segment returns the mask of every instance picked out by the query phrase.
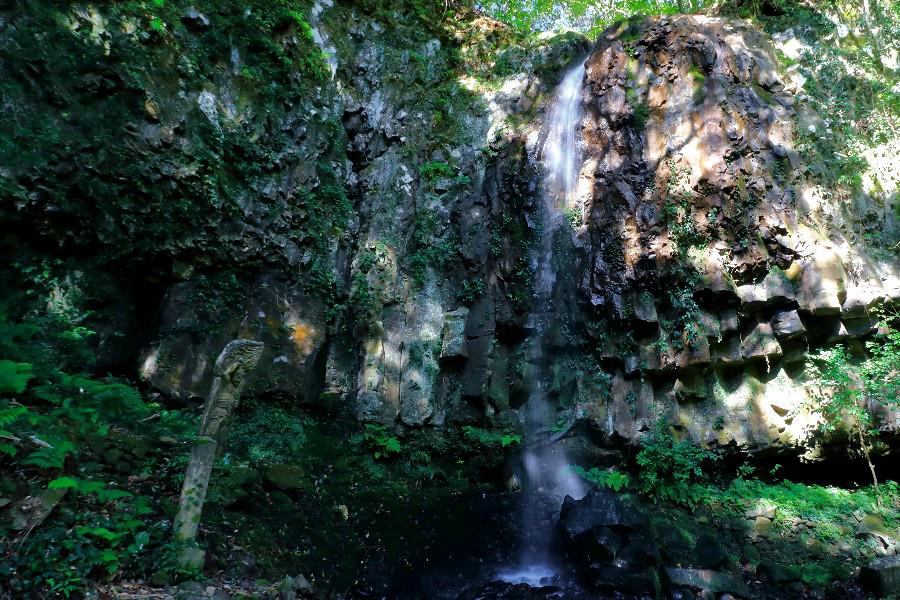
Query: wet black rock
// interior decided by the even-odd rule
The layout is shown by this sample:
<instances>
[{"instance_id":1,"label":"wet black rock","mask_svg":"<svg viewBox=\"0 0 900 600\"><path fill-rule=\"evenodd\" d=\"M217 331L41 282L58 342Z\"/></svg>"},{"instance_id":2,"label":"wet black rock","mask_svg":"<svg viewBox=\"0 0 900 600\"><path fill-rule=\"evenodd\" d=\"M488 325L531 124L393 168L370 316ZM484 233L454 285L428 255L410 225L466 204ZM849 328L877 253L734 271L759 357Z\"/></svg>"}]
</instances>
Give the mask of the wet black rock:
<instances>
[{"instance_id":1,"label":"wet black rock","mask_svg":"<svg viewBox=\"0 0 900 600\"><path fill-rule=\"evenodd\" d=\"M758 564L756 570L756 575L759 580L771 584L789 583L800 579L800 570L796 567L783 565L768 559L763 559Z\"/></svg>"},{"instance_id":2,"label":"wet black rock","mask_svg":"<svg viewBox=\"0 0 900 600\"><path fill-rule=\"evenodd\" d=\"M666 568L665 572L670 585L677 588L688 588L707 595L712 594L731 594L745 598L750 598L750 592L741 578L731 573L704 569Z\"/></svg>"},{"instance_id":3,"label":"wet black rock","mask_svg":"<svg viewBox=\"0 0 900 600\"><path fill-rule=\"evenodd\" d=\"M559 533L564 540L572 541L597 528L607 527L613 530L628 531L644 526L647 522L646 516L639 508L639 503L629 501L622 496L607 490L593 489L580 501L566 496L561 509L559 523Z\"/></svg>"},{"instance_id":4,"label":"wet black rock","mask_svg":"<svg viewBox=\"0 0 900 600\"><path fill-rule=\"evenodd\" d=\"M893 596L900 593L900 555L877 558L867 566L862 569L860 575L860 581L866 589L870 590L881 596Z\"/></svg>"},{"instance_id":5,"label":"wet black rock","mask_svg":"<svg viewBox=\"0 0 900 600\"><path fill-rule=\"evenodd\" d=\"M638 499L601 489L593 489L581 501L567 497L563 504L557 528L557 539L562 551L576 568L583 583L594 590L629 594L638 596L659 590L659 581L656 566L660 560L658 548L650 532L647 517Z\"/></svg>"},{"instance_id":6,"label":"wet black rock","mask_svg":"<svg viewBox=\"0 0 900 600\"><path fill-rule=\"evenodd\" d=\"M460 595L458 600L561 600L568 597L561 588L554 586L533 587L525 583L516 584L499 581L495 581L467 590Z\"/></svg>"}]
</instances>

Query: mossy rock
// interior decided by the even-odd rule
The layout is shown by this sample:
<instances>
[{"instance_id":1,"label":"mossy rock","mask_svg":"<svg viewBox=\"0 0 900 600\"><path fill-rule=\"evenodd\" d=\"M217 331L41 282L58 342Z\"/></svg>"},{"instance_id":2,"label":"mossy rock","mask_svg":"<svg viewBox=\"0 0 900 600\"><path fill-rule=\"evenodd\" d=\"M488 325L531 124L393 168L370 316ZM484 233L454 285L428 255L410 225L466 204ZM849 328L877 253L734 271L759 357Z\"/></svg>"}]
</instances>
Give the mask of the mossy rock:
<instances>
[{"instance_id":1,"label":"mossy rock","mask_svg":"<svg viewBox=\"0 0 900 600\"><path fill-rule=\"evenodd\" d=\"M795 566L787 565L782 565L767 558L760 561L756 568L756 575L760 580L768 583L777 584L799 581L802 577L802 573L801 569Z\"/></svg>"},{"instance_id":2,"label":"mossy rock","mask_svg":"<svg viewBox=\"0 0 900 600\"><path fill-rule=\"evenodd\" d=\"M269 483L283 490L297 490L302 489L305 485L306 473L302 466L294 464L276 464L267 466L264 473L264 479Z\"/></svg>"}]
</instances>

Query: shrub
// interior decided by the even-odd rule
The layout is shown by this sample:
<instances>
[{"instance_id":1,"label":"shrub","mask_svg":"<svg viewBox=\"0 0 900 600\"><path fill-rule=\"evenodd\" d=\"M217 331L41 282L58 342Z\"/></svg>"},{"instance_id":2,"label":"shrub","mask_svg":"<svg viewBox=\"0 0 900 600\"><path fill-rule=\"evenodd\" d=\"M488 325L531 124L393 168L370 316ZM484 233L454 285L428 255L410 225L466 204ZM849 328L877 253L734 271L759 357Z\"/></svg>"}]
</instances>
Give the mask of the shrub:
<instances>
[{"instance_id":1,"label":"shrub","mask_svg":"<svg viewBox=\"0 0 900 600\"><path fill-rule=\"evenodd\" d=\"M612 490L618 492L626 488L630 485L631 479L628 475L613 469L602 470L595 467L587 470L577 465L570 465L570 469L578 476L595 485L602 488L607 488Z\"/></svg>"},{"instance_id":2,"label":"shrub","mask_svg":"<svg viewBox=\"0 0 900 600\"><path fill-rule=\"evenodd\" d=\"M639 467L640 491L653 497L655 501L670 501L691 506L696 505L700 498L698 486L709 479L704 469L720 458L718 454L695 445L689 440L676 440L660 418L657 423L652 435L643 442L642 448L635 459Z\"/></svg>"},{"instance_id":3,"label":"shrub","mask_svg":"<svg viewBox=\"0 0 900 600\"><path fill-rule=\"evenodd\" d=\"M230 437L230 445L233 452L255 463L274 463L289 462L301 456L306 439L305 421L302 417L277 407L260 404L252 408L248 414L238 415L233 425Z\"/></svg>"}]
</instances>

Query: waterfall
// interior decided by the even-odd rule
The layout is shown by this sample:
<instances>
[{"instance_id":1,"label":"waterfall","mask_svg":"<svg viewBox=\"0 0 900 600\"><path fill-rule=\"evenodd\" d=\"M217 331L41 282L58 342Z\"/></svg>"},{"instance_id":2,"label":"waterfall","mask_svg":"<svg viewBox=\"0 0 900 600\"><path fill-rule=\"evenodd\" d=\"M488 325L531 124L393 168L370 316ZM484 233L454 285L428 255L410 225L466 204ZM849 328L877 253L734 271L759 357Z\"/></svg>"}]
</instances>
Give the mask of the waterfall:
<instances>
[{"instance_id":1,"label":"waterfall","mask_svg":"<svg viewBox=\"0 0 900 600\"><path fill-rule=\"evenodd\" d=\"M547 336L553 312L553 294L557 277L552 241L564 220L564 212L572 200L580 168L580 156L577 141L577 130L581 117L581 91L585 72L582 60L578 60L573 68L565 74L558 87L545 124L547 132L541 155L543 169L540 244L532 262L535 274L534 309L531 316L532 344L529 350L529 361L540 376L532 377L528 399L524 409L526 437L522 460L526 477L520 509L523 531L529 532L521 565L514 570L501 573L500 578L513 583L533 584L542 577L549 577L555 573L550 549L553 522L566 495L579 499L587 493L582 481L568 469L569 462L562 444L551 443L551 431L555 423L556 411L547 398L545 383L547 376Z\"/></svg>"},{"instance_id":2,"label":"waterfall","mask_svg":"<svg viewBox=\"0 0 900 600\"><path fill-rule=\"evenodd\" d=\"M575 189L579 167L579 155L577 145L577 126L581 118L581 91L585 72L583 64L579 61L575 68L571 69L563 78L556 93L556 101L548 116L548 132L544 147L543 159L545 170L545 181L550 186L545 196L552 208L557 212L564 207Z\"/></svg>"}]
</instances>

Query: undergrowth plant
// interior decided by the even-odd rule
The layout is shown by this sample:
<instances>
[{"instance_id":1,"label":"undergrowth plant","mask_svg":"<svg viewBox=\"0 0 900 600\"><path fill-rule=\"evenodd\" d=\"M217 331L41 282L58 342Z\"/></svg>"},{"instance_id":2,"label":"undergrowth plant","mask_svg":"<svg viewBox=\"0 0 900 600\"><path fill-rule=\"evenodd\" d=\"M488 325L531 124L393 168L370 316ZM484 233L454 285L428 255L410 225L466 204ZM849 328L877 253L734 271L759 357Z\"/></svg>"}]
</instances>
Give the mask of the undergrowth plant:
<instances>
[{"instance_id":1,"label":"undergrowth plant","mask_svg":"<svg viewBox=\"0 0 900 600\"><path fill-rule=\"evenodd\" d=\"M570 465L570 469L577 475L583 479L601 488L606 488L618 492L628 488L631 482L630 476L613 468L602 470L596 467L590 469L586 469L577 465Z\"/></svg>"},{"instance_id":2,"label":"undergrowth plant","mask_svg":"<svg viewBox=\"0 0 900 600\"><path fill-rule=\"evenodd\" d=\"M642 446L635 459L639 469L638 485L641 492L653 498L656 502L667 501L694 506L700 499L700 484L707 483L709 479L707 468L720 459L719 454L695 445L689 439L679 440L674 437L663 419L659 419L651 435L643 441Z\"/></svg>"},{"instance_id":3,"label":"undergrowth plant","mask_svg":"<svg viewBox=\"0 0 900 600\"><path fill-rule=\"evenodd\" d=\"M897 327L900 319L896 313L882 314L877 335L866 344L869 355L861 359L854 359L844 346L822 349L812 355L807 387L810 391L810 400L805 406L817 413L819 418L817 429L822 433L827 434L847 428L851 442L856 444L867 464L880 507L880 486L871 453L873 444L879 434L872 410L881 407L889 409L900 405L898 394L900 386L900 334Z\"/></svg>"}]
</instances>

